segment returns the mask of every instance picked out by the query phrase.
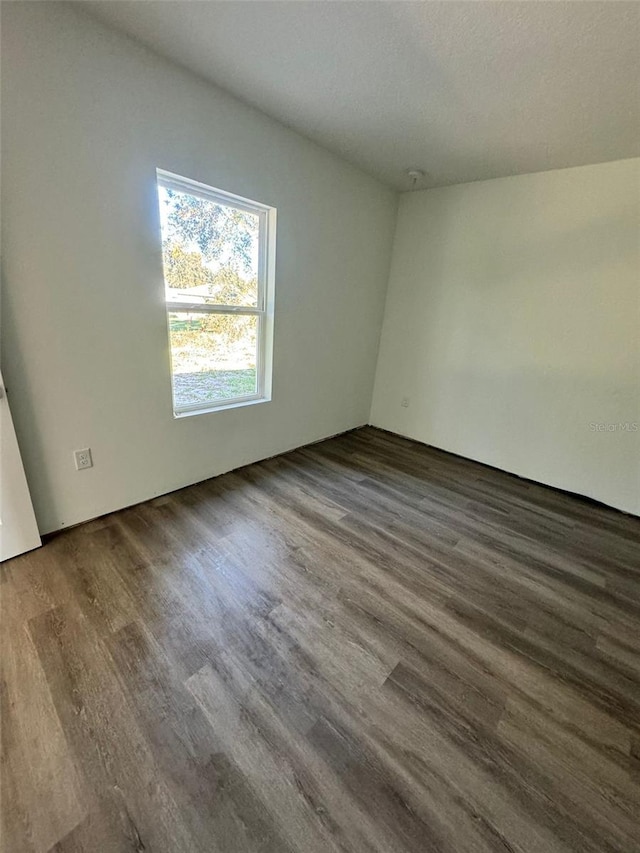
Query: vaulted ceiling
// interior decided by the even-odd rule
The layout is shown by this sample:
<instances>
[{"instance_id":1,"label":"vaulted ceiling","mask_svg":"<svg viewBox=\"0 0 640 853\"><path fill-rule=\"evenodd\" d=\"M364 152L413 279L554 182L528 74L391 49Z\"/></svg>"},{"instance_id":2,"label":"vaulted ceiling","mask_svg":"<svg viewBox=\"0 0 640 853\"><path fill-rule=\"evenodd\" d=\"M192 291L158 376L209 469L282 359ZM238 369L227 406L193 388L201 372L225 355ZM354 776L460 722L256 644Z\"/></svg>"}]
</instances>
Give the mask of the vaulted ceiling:
<instances>
[{"instance_id":1,"label":"vaulted ceiling","mask_svg":"<svg viewBox=\"0 0 640 853\"><path fill-rule=\"evenodd\" d=\"M636 2L332 2L240 2L148 0L140 2L82 2L92 14L337 153L393 187L408 189L407 167L425 170L423 188L624 158L640 155L640 4Z\"/></svg>"}]
</instances>

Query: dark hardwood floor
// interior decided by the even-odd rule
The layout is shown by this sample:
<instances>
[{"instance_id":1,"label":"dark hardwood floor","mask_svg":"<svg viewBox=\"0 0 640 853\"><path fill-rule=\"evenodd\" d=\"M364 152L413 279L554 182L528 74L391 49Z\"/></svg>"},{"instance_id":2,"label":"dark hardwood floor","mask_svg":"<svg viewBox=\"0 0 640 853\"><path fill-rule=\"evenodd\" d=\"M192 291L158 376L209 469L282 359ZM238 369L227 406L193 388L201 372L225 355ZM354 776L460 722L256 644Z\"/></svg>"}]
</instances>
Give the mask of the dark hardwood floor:
<instances>
[{"instance_id":1,"label":"dark hardwood floor","mask_svg":"<svg viewBox=\"0 0 640 853\"><path fill-rule=\"evenodd\" d=\"M62 533L37 551L2 566L2 851L209 853L314 853L369 851L455 853L632 853L640 850L640 520L368 427L231 473Z\"/></svg>"}]
</instances>

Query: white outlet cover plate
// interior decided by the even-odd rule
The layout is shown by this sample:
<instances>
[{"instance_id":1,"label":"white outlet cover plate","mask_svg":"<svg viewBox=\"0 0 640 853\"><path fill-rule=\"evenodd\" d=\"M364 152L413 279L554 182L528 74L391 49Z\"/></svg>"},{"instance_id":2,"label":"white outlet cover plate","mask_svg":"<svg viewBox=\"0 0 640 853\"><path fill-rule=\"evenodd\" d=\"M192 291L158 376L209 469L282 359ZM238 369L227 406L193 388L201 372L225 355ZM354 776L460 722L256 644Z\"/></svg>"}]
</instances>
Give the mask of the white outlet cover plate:
<instances>
[{"instance_id":1,"label":"white outlet cover plate","mask_svg":"<svg viewBox=\"0 0 640 853\"><path fill-rule=\"evenodd\" d=\"M74 451L74 458L77 471L93 467L92 457L90 448L88 448Z\"/></svg>"}]
</instances>

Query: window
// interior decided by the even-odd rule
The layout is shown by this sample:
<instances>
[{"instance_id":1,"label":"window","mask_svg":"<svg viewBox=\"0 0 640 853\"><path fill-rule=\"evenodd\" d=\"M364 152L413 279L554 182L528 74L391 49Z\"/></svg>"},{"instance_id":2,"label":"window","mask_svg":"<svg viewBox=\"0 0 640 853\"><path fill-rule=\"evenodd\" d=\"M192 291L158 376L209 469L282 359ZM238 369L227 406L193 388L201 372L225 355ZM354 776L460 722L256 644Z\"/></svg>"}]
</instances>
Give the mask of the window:
<instances>
[{"instance_id":1,"label":"window","mask_svg":"<svg viewBox=\"0 0 640 853\"><path fill-rule=\"evenodd\" d=\"M271 391L271 356L273 332L273 286L275 231L275 209L157 169L166 306L168 320L174 416L180 416L267 400Z\"/></svg>"}]
</instances>

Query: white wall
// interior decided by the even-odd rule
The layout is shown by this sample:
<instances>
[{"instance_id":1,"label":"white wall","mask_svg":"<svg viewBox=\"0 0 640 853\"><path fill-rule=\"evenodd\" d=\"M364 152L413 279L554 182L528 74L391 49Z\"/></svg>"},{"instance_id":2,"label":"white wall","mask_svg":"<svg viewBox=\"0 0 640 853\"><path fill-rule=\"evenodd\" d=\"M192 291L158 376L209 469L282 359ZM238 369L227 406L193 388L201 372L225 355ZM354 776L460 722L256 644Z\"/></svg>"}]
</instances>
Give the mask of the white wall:
<instances>
[{"instance_id":1,"label":"white wall","mask_svg":"<svg viewBox=\"0 0 640 853\"><path fill-rule=\"evenodd\" d=\"M372 424L538 481L589 496L621 509L640 515L640 432L593 431L591 424L640 423L640 160L625 161L514 177L402 195L401 199L371 416ZM401 407L401 398L410 397L409 408Z\"/></svg>"},{"instance_id":2,"label":"white wall","mask_svg":"<svg viewBox=\"0 0 640 853\"><path fill-rule=\"evenodd\" d=\"M50 531L361 424L368 418L396 207L395 195L347 164L261 114L66 5L54 3L2 3L2 225L3 267L2 362L41 532ZM278 223L273 402L174 421L172 414L155 180L156 166L277 207ZM90 445L96 467L76 473L71 451Z\"/></svg>"}]
</instances>

